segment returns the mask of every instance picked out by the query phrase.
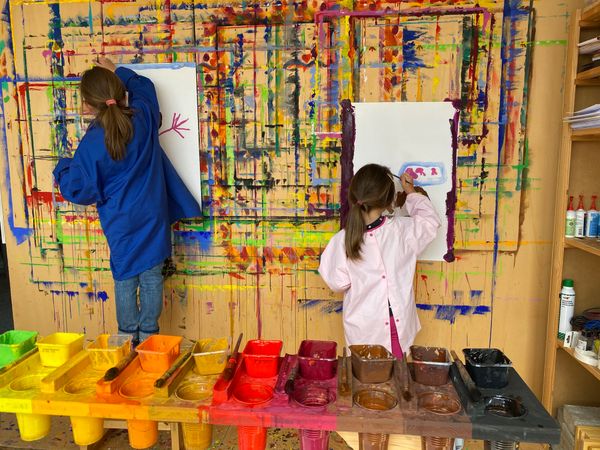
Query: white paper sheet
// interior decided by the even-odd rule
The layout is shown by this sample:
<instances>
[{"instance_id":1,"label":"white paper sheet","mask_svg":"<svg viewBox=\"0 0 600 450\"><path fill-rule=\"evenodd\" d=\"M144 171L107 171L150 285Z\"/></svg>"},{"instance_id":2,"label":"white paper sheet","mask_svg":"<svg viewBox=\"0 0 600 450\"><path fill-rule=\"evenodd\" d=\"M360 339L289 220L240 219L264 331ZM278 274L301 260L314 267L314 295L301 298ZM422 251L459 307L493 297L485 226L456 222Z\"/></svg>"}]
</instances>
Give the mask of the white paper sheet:
<instances>
[{"instance_id":1,"label":"white paper sheet","mask_svg":"<svg viewBox=\"0 0 600 450\"><path fill-rule=\"evenodd\" d=\"M415 184L423 187L427 192L442 221L442 226L436 238L419 256L420 260L441 261L448 250L446 239L448 224L446 213L446 195L452 188L452 179L453 159L451 123L456 111L450 102L387 102L385 103L354 103L356 130L354 158L354 174L361 167L369 163L377 163L389 167L393 173L399 175L408 169L416 176Z\"/></svg>"},{"instance_id":2,"label":"white paper sheet","mask_svg":"<svg viewBox=\"0 0 600 450\"><path fill-rule=\"evenodd\" d=\"M156 89L162 117L162 125L159 131L159 139L162 147L185 184L199 204L202 205L201 190L199 140L197 102L197 88L196 67L194 63L169 63L165 64L141 64L123 65L129 68L153 81Z\"/></svg>"}]
</instances>

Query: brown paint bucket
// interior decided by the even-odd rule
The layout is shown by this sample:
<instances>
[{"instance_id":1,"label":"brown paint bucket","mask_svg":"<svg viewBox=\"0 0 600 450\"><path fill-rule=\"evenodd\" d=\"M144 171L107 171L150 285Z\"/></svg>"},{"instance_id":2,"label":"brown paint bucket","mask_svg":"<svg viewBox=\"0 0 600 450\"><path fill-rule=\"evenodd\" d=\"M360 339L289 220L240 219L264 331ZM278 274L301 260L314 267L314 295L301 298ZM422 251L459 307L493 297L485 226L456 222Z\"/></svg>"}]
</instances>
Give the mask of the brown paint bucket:
<instances>
[{"instance_id":1,"label":"brown paint bucket","mask_svg":"<svg viewBox=\"0 0 600 450\"><path fill-rule=\"evenodd\" d=\"M392 409L396 406L397 402L396 398L390 394L382 390L371 389L358 391L354 396L354 403L362 408L374 411L384 411ZM389 435L378 433L359 433L359 450L387 450L389 443Z\"/></svg>"}]
</instances>

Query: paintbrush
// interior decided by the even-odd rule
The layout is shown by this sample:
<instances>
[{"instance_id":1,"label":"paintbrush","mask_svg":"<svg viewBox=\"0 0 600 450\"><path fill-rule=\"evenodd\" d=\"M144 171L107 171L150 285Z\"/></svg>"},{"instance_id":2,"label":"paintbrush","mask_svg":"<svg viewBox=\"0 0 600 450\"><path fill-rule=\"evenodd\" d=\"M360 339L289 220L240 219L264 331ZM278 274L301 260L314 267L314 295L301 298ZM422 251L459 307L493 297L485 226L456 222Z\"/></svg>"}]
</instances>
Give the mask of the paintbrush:
<instances>
[{"instance_id":1,"label":"paintbrush","mask_svg":"<svg viewBox=\"0 0 600 450\"><path fill-rule=\"evenodd\" d=\"M299 364L296 360L296 363L292 366L285 384L284 391L287 395L291 395L293 393L294 389L294 383L298 373L299 368Z\"/></svg>"},{"instance_id":2,"label":"paintbrush","mask_svg":"<svg viewBox=\"0 0 600 450\"><path fill-rule=\"evenodd\" d=\"M410 402L412 398L412 395L410 391L410 373L409 368L407 362L407 357L406 353L403 353L403 357L400 363L402 367L403 374L402 385L402 395L405 401Z\"/></svg>"},{"instance_id":3,"label":"paintbrush","mask_svg":"<svg viewBox=\"0 0 600 450\"><path fill-rule=\"evenodd\" d=\"M347 354L347 350L344 346L343 351L341 370L340 377L340 395L350 395L350 389L348 384L348 380L346 366Z\"/></svg>"},{"instance_id":4,"label":"paintbrush","mask_svg":"<svg viewBox=\"0 0 600 450\"><path fill-rule=\"evenodd\" d=\"M232 354L229 359L225 368L222 373L221 378L224 382L230 381L233 377L238 360L239 356L239 348L244 333L240 333L236 345Z\"/></svg>"},{"instance_id":5,"label":"paintbrush","mask_svg":"<svg viewBox=\"0 0 600 450\"><path fill-rule=\"evenodd\" d=\"M452 349L451 354L454 360L454 363L464 384L468 391L470 397L473 402L477 402L481 400L482 394L476 386L466 369L462 362L458 357L456 353Z\"/></svg>"},{"instance_id":6,"label":"paintbrush","mask_svg":"<svg viewBox=\"0 0 600 450\"><path fill-rule=\"evenodd\" d=\"M184 364L190 357L194 347L191 347L183 353L179 355L179 356L167 371L160 377L155 381L154 386L156 388L161 388L166 382L175 372L177 370L184 365Z\"/></svg>"},{"instance_id":7,"label":"paintbrush","mask_svg":"<svg viewBox=\"0 0 600 450\"><path fill-rule=\"evenodd\" d=\"M115 367L109 368L106 372L104 376L104 381L111 381L115 379L133 360L137 356L137 352L133 349L127 356L119 361Z\"/></svg>"}]
</instances>

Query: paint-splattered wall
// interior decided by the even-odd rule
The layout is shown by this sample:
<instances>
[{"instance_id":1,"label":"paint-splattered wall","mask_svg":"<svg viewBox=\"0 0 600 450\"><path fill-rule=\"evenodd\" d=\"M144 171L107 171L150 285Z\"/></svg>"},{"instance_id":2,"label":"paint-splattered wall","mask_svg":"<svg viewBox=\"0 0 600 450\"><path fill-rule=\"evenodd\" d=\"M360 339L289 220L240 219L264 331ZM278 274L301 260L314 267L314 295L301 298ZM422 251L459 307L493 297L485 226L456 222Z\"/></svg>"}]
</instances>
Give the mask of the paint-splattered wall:
<instances>
[{"instance_id":1,"label":"paint-splattered wall","mask_svg":"<svg viewBox=\"0 0 600 450\"><path fill-rule=\"evenodd\" d=\"M167 281L162 331L189 336L232 335L244 330L246 337L284 338L289 352L305 337L343 340L340 299L327 290L316 272L320 251L339 227L341 130L340 101L455 101L461 108L456 175L457 201L453 208L455 263L420 263L415 285L424 328L419 340L460 348L465 345L511 345L505 336L506 304L522 306L533 299L503 292L529 275L514 272L516 258L530 242L523 240L528 190L540 189L531 174L529 146L525 134L529 73L534 23L545 32L560 34L548 44L562 58L567 8L561 1L498 0L286 2L146 1L9 1L3 3L1 47L4 187L3 197L16 325L47 333L56 329L96 333L116 330L108 249L94 208L76 206L64 201L52 183L51 172L59 156L72 154L84 132L77 76L101 53L123 63L191 61L197 63L203 217L176 225L173 233L176 274ZM547 281L534 289L534 301L546 297ZM558 93L560 76L549 84ZM545 190L546 199L552 198L553 189ZM558 115L558 102L550 111ZM547 241L550 231L540 232Z\"/></svg>"}]
</instances>

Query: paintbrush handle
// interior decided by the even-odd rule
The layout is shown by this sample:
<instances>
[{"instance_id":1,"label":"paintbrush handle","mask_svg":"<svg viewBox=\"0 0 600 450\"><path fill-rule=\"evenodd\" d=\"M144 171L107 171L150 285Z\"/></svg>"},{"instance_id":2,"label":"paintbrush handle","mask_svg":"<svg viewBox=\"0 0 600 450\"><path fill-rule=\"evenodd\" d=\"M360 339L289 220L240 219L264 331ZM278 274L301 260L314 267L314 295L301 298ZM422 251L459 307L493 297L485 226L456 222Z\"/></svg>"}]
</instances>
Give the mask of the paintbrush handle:
<instances>
[{"instance_id":1,"label":"paintbrush handle","mask_svg":"<svg viewBox=\"0 0 600 450\"><path fill-rule=\"evenodd\" d=\"M462 362L458 357L452 349L451 354L454 360L454 362L463 381L468 391L470 397L473 402L477 402L481 399L482 395L481 393L473 381L466 368Z\"/></svg>"},{"instance_id":2,"label":"paintbrush handle","mask_svg":"<svg viewBox=\"0 0 600 450\"><path fill-rule=\"evenodd\" d=\"M116 378L121 372L123 370L130 364L137 355L136 351L131 350L129 354L118 362L117 365L107 370L104 376L104 381L110 381Z\"/></svg>"},{"instance_id":3,"label":"paintbrush handle","mask_svg":"<svg viewBox=\"0 0 600 450\"><path fill-rule=\"evenodd\" d=\"M179 356L167 371L159 378L155 381L154 386L157 388L161 388L166 382L187 360L191 356L192 348L190 348L183 353L179 355Z\"/></svg>"}]
</instances>

